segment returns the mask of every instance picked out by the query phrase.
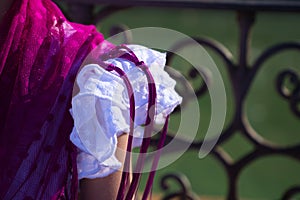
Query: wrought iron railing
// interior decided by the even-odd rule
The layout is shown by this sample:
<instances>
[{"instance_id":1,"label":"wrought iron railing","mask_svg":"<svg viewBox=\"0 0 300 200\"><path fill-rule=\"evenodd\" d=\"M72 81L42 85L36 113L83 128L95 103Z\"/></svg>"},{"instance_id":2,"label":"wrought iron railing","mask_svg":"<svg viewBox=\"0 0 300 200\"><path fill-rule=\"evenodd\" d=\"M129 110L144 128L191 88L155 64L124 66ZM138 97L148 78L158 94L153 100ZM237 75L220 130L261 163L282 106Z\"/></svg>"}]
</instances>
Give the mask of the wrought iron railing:
<instances>
[{"instance_id":1,"label":"wrought iron railing","mask_svg":"<svg viewBox=\"0 0 300 200\"><path fill-rule=\"evenodd\" d=\"M202 38L193 38L200 44L206 48L211 50L221 57L224 62L230 78L231 86L233 91L234 107L234 114L228 126L224 128L216 146L215 146L210 154L220 161L227 174L228 180L228 187L226 199L231 200L239 199L238 190L238 182L240 174L248 165L261 158L271 155L280 155L292 158L300 162L300 141L294 145L285 147L274 144L266 139L261 137L261 134L253 129L248 121L248 118L245 111L245 102L251 86L259 71L267 60L276 54L289 50L294 50L300 53L300 42L295 41L276 44L266 49L251 65L248 58L250 46L250 33L255 21L256 14L263 11L300 13L300 1L257 0L247 1L237 0L223 1L219 0L215 1L203 0L171 0L167 1L145 0L129 0L125 1L119 0L112 1L106 0L64 0L67 7L67 15L73 20L82 23L97 23L101 21L106 17L118 11L138 6L161 7L187 8L206 9L215 9L230 10L237 13L239 26L238 51L238 57L236 62L229 51L220 44L213 40ZM276 80L276 87L279 94L289 102L290 108L296 118L300 118L300 70L285 69L279 73ZM235 134L240 134L255 147L249 152L237 160L233 161L221 145L230 139ZM174 197L179 197L182 199L196 199L195 194L191 191L187 180L183 177L173 174L169 174L162 178L161 183L163 188L167 189L166 183L168 179L174 179L179 185L182 190L167 195L162 199L170 199ZM300 193L300 184L290 187L279 199L291 199ZM207 87L205 84L196 89L196 93L199 97L207 91ZM191 144L189 150L199 150L203 142L196 141ZM195 71L191 69L190 76L194 78L200 75ZM285 86L286 80L289 80L292 86L289 91ZM93 8L97 5L103 5L95 14ZM172 61L174 55L170 53L168 56L168 62ZM170 133L167 140L170 142L174 138ZM182 48L187 44L182 42L179 47ZM300 173L295 175L300 179ZM296 63L295 67L299 67L299 63ZM156 143L155 137L152 142Z\"/></svg>"}]
</instances>

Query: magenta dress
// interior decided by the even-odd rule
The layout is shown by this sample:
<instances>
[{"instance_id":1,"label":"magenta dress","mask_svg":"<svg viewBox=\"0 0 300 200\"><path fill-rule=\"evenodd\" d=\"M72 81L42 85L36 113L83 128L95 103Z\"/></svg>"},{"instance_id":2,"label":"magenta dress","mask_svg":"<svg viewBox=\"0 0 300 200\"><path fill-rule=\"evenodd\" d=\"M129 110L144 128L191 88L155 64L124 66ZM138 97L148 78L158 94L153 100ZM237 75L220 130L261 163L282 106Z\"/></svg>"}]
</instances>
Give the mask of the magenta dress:
<instances>
[{"instance_id":1,"label":"magenta dress","mask_svg":"<svg viewBox=\"0 0 300 200\"><path fill-rule=\"evenodd\" d=\"M92 26L86 26L68 22L56 5L49 0L16 0L4 19L0 29L0 157L0 199L6 200L11 199L44 199L77 199L77 186L76 151L69 139L73 126L73 121L69 112L73 85L78 70L86 56L94 47L103 45L98 52L100 54L113 46L103 40L103 36Z\"/></svg>"}]
</instances>

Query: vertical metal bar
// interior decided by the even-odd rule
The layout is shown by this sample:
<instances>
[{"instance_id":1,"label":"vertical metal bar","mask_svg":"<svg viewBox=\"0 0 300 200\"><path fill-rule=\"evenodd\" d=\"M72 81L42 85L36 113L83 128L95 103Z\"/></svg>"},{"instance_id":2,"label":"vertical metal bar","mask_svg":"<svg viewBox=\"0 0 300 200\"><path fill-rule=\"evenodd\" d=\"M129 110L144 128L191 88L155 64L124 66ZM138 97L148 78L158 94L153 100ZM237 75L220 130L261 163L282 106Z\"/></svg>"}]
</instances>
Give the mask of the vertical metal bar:
<instances>
[{"instance_id":1,"label":"vertical metal bar","mask_svg":"<svg viewBox=\"0 0 300 200\"><path fill-rule=\"evenodd\" d=\"M230 170L228 173L230 174L229 179L229 183L228 187L229 187L228 189L227 200L237 200L238 198L238 184L237 186L238 178L237 173L233 172L233 170ZM232 169L234 168L230 168L228 169Z\"/></svg>"},{"instance_id":2,"label":"vertical metal bar","mask_svg":"<svg viewBox=\"0 0 300 200\"><path fill-rule=\"evenodd\" d=\"M240 30L239 37L239 61L238 63L240 68L245 68L248 66L249 52L249 48L251 40L250 36L251 30L252 25L254 24L255 14L254 12L246 12L238 11L238 17L237 15L239 26L239 32Z\"/></svg>"},{"instance_id":3,"label":"vertical metal bar","mask_svg":"<svg viewBox=\"0 0 300 200\"><path fill-rule=\"evenodd\" d=\"M251 29L254 22L255 16L255 12L239 11L237 13L237 17L239 28L239 42L238 57L238 61L236 71L234 71L234 75L231 77L235 96L236 111L235 115L234 122L239 128L242 127L243 110L243 106L248 89L247 82L244 81L247 76L247 72L249 71L249 52L251 41ZM228 170L229 178L227 200L238 200L238 175L239 169L235 169L233 164Z\"/></svg>"},{"instance_id":4,"label":"vertical metal bar","mask_svg":"<svg viewBox=\"0 0 300 200\"><path fill-rule=\"evenodd\" d=\"M231 77L232 81L232 86L234 90L236 109L236 114L235 116L236 122L240 123L242 118L243 107L244 99L248 91L250 83L248 84L246 80L249 73L249 65L248 61L249 57L249 52L251 40L251 29L254 23L255 19L255 13L246 11L237 11L237 17L239 28L239 39L238 60L237 67L235 71L233 76Z\"/></svg>"}]
</instances>

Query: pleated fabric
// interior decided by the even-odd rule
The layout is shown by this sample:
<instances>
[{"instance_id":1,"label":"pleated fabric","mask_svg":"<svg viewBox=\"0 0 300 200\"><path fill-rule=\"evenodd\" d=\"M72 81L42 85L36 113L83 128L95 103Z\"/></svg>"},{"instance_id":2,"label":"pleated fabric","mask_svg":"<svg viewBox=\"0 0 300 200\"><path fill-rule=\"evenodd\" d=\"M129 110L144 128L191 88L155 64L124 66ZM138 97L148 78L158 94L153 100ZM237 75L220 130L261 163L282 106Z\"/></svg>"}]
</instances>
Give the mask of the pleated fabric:
<instances>
[{"instance_id":1,"label":"pleated fabric","mask_svg":"<svg viewBox=\"0 0 300 200\"><path fill-rule=\"evenodd\" d=\"M46 199L77 199L77 188L76 149L68 139L74 124L69 112L71 105L72 91L77 72L87 55L97 46L97 53L101 54L111 49L113 45L105 41L101 35L94 26L87 26L68 22L56 5L49 0L16 0L6 15L0 27L0 154L0 199L6 200L15 199Z\"/></svg>"}]
</instances>

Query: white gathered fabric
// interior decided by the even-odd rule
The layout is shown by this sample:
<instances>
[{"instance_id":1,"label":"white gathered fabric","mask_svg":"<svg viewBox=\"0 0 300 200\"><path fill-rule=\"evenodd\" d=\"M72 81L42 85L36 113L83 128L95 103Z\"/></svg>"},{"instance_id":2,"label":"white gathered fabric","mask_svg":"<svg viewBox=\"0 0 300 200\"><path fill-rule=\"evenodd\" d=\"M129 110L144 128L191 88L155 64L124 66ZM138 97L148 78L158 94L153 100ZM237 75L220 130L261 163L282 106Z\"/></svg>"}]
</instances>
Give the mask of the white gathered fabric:
<instances>
[{"instance_id":1,"label":"white gathered fabric","mask_svg":"<svg viewBox=\"0 0 300 200\"><path fill-rule=\"evenodd\" d=\"M83 67L78 74L76 81L79 87L79 92L72 100L72 108L70 111L74 120L74 127L70 136L71 141L78 147L79 153L77 157L78 175L79 179L86 178L97 178L106 176L118 170L122 165L115 156L117 144L117 137L122 134L129 132L129 100L126 87L122 79L114 71L110 72L96 64L90 64ZM182 99L174 90L176 82L164 71L166 59L166 54L137 45L127 45L135 54L139 60L144 62L148 67L155 81L157 93L155 123L162 124L165 122L165 117L171 113L177 105L181 103ZM148 84L146 76L142 70L129 61L121 58L116 58L105 61L118 67L124 71L128 77L133 87L135 100L135 120L133 138L133 147L141 146L144 130L143 125L145 124L148 102Z\"/></svg>"}]
</instances>

